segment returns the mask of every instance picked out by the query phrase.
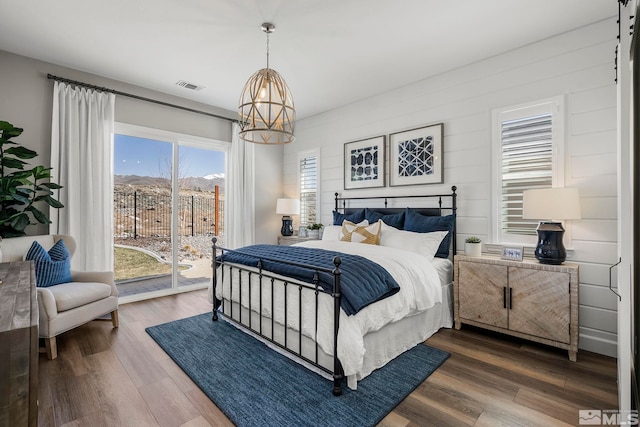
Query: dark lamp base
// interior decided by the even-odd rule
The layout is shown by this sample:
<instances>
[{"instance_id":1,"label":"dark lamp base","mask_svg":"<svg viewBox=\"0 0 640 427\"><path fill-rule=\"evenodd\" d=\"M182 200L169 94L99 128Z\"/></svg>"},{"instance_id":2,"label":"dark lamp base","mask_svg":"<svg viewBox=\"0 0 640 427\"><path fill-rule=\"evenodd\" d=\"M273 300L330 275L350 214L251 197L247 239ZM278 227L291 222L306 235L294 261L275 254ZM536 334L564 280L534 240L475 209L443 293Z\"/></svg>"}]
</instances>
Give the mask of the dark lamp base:
<instances>
[{"instance_id":1,"label":"dark lamp base","mask_svg":"<svg viewBox=\"0 0 640 427\"><path fill-rule=\"evenodd\" d=\"M282 236L292 236L293 234L293 224L292 217L290 216L283 216L282 219L282 225L281 232Z\"/></svg>"},{"instance_id":2,"label":"dark lamp base","mask_svg":"<svg viewBox=\"0 0 640 427\"><path fill-rule=\"evenodd\" d=\"M555 222L540 222L537 229L538 241L535 251L535 256L539 263L557 265L562 264L566 259L566 251L563 242L564 229L561 223Z\"/></svg>"}]
</instances>

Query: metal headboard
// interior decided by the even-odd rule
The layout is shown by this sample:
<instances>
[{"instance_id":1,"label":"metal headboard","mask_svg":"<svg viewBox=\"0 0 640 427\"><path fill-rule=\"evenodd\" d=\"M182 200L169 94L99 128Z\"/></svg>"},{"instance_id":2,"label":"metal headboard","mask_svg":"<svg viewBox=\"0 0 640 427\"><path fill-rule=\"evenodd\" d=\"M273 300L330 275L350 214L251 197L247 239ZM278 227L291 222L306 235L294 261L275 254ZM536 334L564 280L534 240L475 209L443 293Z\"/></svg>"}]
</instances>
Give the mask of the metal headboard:
<instances>
[{"instance_id":1,"label":"metal headboard","mask_svg":"<svg viewBox=\"0 0 640 427\"><path fill-rule=\"evenodd\" d=\"M339 197L339 193L335 192L335 211L347 214L353 213L363 208L361 207L348 207L346 202L357 200L384 200L384 207L380 208L372 206L366 206L384 214L388 214L399 213L405 210L405 207L388 207L388 201L396 199L421 199L434 200L438 206L430 207L420 207L416 208L410 207L417 212L426 216L440 216L452 214L456 217L457 209L456 198L457 200L456 186L451 186L451 193L445 194L423 195L391 196L342 197ZM454 224L452 239L452 255L456 254L456 220Z\"/></svg>"}]
</instances>

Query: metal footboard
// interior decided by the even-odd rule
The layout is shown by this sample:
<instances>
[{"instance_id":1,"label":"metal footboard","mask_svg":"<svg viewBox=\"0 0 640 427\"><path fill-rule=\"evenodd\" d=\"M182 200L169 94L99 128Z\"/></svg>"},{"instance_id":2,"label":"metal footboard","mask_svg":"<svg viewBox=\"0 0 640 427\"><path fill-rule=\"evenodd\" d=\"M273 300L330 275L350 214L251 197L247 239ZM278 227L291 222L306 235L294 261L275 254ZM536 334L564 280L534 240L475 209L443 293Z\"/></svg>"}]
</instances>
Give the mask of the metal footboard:
<instances>
[{"instance_id":1,"label":"metal footboard","mask_svg":"<svg viewBox=\"0 0 640 427\"><path fill-rule=\"evenodd\" d=\"M344 377L344 372L338 357L338 335L340 315L341 283L341 260L339 256L333 258L334 269L317 267L263 257L260 258L254 268L247 267L222 261L216 256L218 252L232 252L234 251L217 246L217 238L213 237L213 244L213 307L212 320L217 321L219 315L239 326L254 333L285 351L333 376L333 394L337 396L342 394L342 384ZM333 369L329 369L319 364L319 346L317 342L319 296L322 292L333 298L334 323L333 338L334 342L333 363ZM303 354L302 348L303 336L303 312L302 295L305 290L313 292L315 296L314 312L304 316L315 316L315 333L313 339L315 346L315 357L308 357ZM313 283L308 283L288 281L263 270L263 261L275 261L294 266L307 268L315 271ZM297 287L298 307L298 349L292 348L288 344L288 287ZM283 292L284 330L284 342L278 342L275 338L275 286L284 286ZM266 335L263 331L263 291L267 286L271 292L271 336ZM223 301L216 297L216 288L220 278L220 284L224 283L225 266L228 271L229 277L229 291L231 306L228 315ZM319 272L329 273L333 275L333 281L331 293L319 286ZM251 280L253 276L258 276L259 303L257 308L252 306L252 291ZM242 311L243 291L248 297L248 321L242 319ZM238 286L238 313L234 314L233 303L234 286ZM252 324L252 314L256 309L259 316L259 321L257 325ZM233 283L233 271L238 270L238 283ZM249 282L244 286L242 282L243 272L245 272ZM222 267L220 275L218 278L218 267ZM284 280L282 284L275 282Z\"/></svg>"}]
</instances>

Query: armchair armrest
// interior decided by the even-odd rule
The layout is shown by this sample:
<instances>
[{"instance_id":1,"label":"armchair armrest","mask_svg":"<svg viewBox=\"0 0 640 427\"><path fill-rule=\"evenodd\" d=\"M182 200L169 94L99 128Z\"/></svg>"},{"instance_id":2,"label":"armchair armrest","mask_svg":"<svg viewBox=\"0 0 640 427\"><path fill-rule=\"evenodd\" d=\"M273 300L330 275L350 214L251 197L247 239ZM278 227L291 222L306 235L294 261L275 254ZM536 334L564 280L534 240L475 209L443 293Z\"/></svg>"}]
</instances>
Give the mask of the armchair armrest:
<instances>
[{"instance_id":1,"label":"armchair armrest","mask_svg":"<svg viewBox=\"0 0 640 427\"><path fill-rule=\"evenodd\" d=\"M111 295L116 296L119 294L115 285L114 275L113 271L95 271L87 272L75 271L71 271L72 280L75 282L91 282L104 283L110 285L112 289Z\"/></svg>"},{"instance_id":2,"label":"armchair armrest","mask_svg":"<svg viewBox=\"0 0 640 427\"><path fill-rule=\"evenodd\" d=\"M48 325L48 321L56 317L58 313L57 308L56 302L52 292L46 288L36 287L40 319L45 319ZM40 322L41 326L44 322Z\"/></svg>"}]
</instances>

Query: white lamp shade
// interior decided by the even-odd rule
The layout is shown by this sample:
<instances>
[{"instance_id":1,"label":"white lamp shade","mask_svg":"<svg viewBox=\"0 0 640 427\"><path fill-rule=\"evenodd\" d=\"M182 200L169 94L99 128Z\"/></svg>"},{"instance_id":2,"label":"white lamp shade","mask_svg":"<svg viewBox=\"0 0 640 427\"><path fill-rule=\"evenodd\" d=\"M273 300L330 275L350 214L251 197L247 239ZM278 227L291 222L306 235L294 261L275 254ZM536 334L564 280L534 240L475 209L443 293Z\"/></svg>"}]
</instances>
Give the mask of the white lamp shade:
<instances>
[{"instance_id":1,"label":"white lamp shade","mask_svg":"<svg viewBox=\"0 0 640 427\"><path fill-rule=\"evenodd\" d=\"M298 215L300 212L300 203L299 199L293 199L279 198L277 200L276 213L284 215Z\"/></svg>"},{"instance_id":2,"label":"white lamp shade","mask_svg":"<svg viewBox=\"0 0 640 427\"><path fill-rule=\"evenodd\" d=\"M578 189L574 188L549 188L543 189L524 190L523 194L523 219L558 220L581 219L581 213Z\"/></svg>"}]
</instances>

